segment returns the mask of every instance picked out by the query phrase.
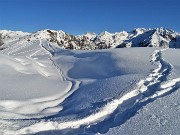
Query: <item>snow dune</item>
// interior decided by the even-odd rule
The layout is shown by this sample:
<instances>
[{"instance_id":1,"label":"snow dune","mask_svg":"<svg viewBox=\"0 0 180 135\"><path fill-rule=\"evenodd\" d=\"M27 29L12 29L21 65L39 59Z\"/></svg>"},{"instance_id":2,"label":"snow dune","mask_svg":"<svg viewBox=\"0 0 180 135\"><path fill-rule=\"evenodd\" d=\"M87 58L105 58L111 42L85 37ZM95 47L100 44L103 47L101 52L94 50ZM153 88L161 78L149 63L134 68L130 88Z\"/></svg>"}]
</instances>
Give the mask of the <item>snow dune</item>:
<instances>
[{"instance_id":1,"label":"snow dune","mask_svg":"<svg viewBox=\"0 0 180 135\"><path fill-rule=\"evenodd\" d=\"M0 105L3 111L1 113L1 115L5 115L2 113L6 112L25 115L24 117L30 117L25 114L34 115L34 117L38 117L51 114L58 112L62 108L57 106L63 99L63 97L70 89L72 84L68 81L64 82L56 69L53 64L49 59L50 53L37 44L41 44L38 40L37 42L31 43L31 45L24 43L21 47L21 51L17 48L22 44L17 44L16 51L15 51L14 47L15 49L16 43L12 48L8 48L8 52L4 51L0 58L1 76L1 83L0 81L1 87L0 91L1 93L1 98ZM28 51L32 49L34 47L33 51Z\"/></svg>"}]
</instances>

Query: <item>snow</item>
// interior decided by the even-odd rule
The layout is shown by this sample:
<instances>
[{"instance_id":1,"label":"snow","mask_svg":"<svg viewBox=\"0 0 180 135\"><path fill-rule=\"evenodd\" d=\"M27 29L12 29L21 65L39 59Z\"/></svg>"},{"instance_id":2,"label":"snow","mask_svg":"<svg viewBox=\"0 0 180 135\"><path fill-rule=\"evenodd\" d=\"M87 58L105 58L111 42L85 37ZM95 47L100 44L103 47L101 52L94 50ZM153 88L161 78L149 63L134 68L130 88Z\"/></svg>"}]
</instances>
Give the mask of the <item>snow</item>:
<instances>
[{"instance_id":1,"label":"snow","mask_svg":"<svg viewBox=\"0 0 180 135\"><path fill-rule=\"evenodd\" d=\"M178 134L180 131L177 127L179 126L179 104L180 63L178 58L180 54L178 49L148 48L128 48L100 50L64 50L55 43L50 41L52 35L57 36L54 39L62 40L66 34L62 31L42 30L20 39L15 42L8 42L4 45L8 47L0 52L0 74L1 78L0 85L0 134L6 135L27 134L123 134L127 135L132 134ZM101 38L108 39L111 41L112 33L104 32ZM125 32L115 34L121 34L123 40L130 35ZM137 33L143 33L146 29L136 29ZM154 35L154 42L159 40L159 35ZM93 34L87 33L86 36L90 38Z\"/></svg>"},{"instance_id":2,"label":"snow","mask_svg":"<svg viewBox=\"0 0 180 135\"><path fill-rule=\"evenodd\" d=\"M115 128L111 128L106 134L109 135L113 134L115 135L120 133L126 135L135 134L133 135L145 134L150 135L154 134L165 135L163 134L168 135L170 134L175 135L179 134L180 130L176 127L179 127L179 111L180 113L179 107L180 109L179 102L180 102L179 98L180 94L179 89L180 91L180 84L179 86L180 81L179 66L180 62L179 61L176 57L180 56L179 50L172 49L168 49L168 50L163 51L163 56L164 60L168 63L171 63L172 68L168 75L166 77L167 80L161 82L160 89L165 89L160 91L155 95L162 97L151 102L144 106L133 115L133 116L120 126L116 126Z\"/></svg>"},{"instance_id":3,"label":"snow","mask_svg":"<svg viewBox=\"0 0 180 135\"><path fill-rule=\"evenodd\" d=\"M19 40L19 38L29 35L31 33L26 32L18 31L2 30L0 30L0 34L2 37L4 43L7 43Z\"/></svg>"},{"instance_id":4,"label":"snow","mask_svg":"<svg viewBox=\"0 0 180 135\"><path fill-rule=\"evenodd\" d=\"M12 43L12 44L22 39L23 38L27 40L27 42L30 41L40 39L46 40L47 42L51 42L52 44L56 44L63 48L67 49L84 50L89 50L102 49L113 48L134 47L150 47L179 48L180 39L180 35L179 33L169 29L161 28L148 29L142 28L137 28L130 32L123 31L121 32L110 33L106 31L102 32L98 34L92 33L88 33L76 36L67 33L61 30L49 30L51 29L40 30L36 32L32 33L23 32L19 31L11 31L1 30L0 33L0 37L2 34L2 39L4 43ZM2 48L6 48L5 44Z\"/></svg>"},{"instance_id":5,"label":"snow","mask_svg":"<svg viewBox=\"0 0 180 135\"><path fill-rule=\"evenodd\" d=\"M40 46L41 42L39 41L34 41L34 43L28 44L22 42L14 44L12 48L8 48L8 52L5 51L7 50L1 51L5 54L1 54L0 60L1 74L2 78L0 83L1 87L0 91L1 93L0 99L1 99L0 105L5 109L1 109L4 111L21 114L32 114L36 117L38 117L57 112L60 110L56 108L56 111L48 111L60 103L64 95L67 93L71 86L71 83L63 81L55 67L51 66L53 65L52 61L48 60L50 56L49 52L48 52ZM19 48L15 52L14 48ZM26 51L28 50L32 50L33 47L33 51Z\"/></svg>"}]
</instances>

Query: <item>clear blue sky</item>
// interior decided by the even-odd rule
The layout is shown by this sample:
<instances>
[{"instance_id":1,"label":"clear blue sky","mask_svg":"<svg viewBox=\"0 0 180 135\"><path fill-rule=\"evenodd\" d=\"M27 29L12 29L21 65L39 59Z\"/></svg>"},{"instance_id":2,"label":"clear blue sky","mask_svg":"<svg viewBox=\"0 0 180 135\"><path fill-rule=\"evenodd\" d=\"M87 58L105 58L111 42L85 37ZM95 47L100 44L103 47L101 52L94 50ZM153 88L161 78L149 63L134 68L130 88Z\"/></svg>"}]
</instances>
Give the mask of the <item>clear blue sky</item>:
<instances>
[{"instance_id":1,"label":"clear blue sky","mask_svg":"<svg viewBox=\"0 0 180 135\"><path fill-rule=\"evenodd\" d=\"M180 0L0 0L0 29L19 30L31 32L36 31L42 29L47 29L64 30L64 31L75 35L84 33L88 31L98 33L104 31L114 32L123 30L130 31L134 28L141 27L148 28L152 28L163 27L172 29L176 31L180 32Z\"/></svg>"}]
</instances>

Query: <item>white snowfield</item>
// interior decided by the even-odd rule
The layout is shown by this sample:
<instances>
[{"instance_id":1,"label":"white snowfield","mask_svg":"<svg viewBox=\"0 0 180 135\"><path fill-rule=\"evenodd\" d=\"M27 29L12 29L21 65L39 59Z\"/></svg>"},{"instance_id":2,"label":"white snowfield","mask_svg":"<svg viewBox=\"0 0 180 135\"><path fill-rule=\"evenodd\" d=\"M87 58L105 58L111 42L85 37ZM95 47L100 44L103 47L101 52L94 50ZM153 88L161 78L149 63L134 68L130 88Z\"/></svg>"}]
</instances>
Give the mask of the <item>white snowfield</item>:
<instances>
[{"instance_id":1,"label":"white snowfield","mask_svg":"<svg viewBox=\"0 0 180 135\"><path fill-rule=\"evenodd\" d=\"M6 42L6 48L0 52L0 135L38 134L55 134L59 135L64 134L70 135L73 134L101 134L116 135L114 134L132 135L147 134L152 135L156 134L169 135L169 134L176 135L180 133L180 117L180 60L179 62L180 53L180 49L144 48L128 48L86 51L68 50L62 49L55 44L43 39L47 36L38 39L35 37L28 41L23 38L15 42Z\"/></svg>"}]
</instances>

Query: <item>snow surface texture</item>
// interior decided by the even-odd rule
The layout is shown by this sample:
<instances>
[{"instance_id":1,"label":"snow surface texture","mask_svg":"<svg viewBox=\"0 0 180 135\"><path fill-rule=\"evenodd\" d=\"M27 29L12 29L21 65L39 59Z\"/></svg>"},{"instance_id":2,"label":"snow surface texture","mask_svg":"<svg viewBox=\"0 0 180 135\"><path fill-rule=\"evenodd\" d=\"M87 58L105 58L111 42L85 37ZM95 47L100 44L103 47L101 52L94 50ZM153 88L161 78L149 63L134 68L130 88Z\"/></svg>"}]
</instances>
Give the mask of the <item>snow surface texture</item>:
<instances>
[{"instance_id":1,"label":"snow surface texture","mask_svg":"<svg viewBox=\"0 0 180 135\"><path fill-rule=\"evenodd\" d=\"M56 43L48 41L49 36L45 32L39 31L39 33L35 33L30 36L24 36L30 38L28 42L26 37L15 41L5 43L6 48L1 51L0 56L0 74L1 78L0 85L0 134L4 135L35 134L99 134L168 134L178 134L180 131L177 127L179 126L179 109L180 69L180 62L177 58L180 56L179 49L145 48L129 48L87 51L77 51L61 49ZM61 36L58 38L63 38L64 33L60 30ZM142 31L138 31L137 34L142 33Z\"/></svg>"}]
</instances>

